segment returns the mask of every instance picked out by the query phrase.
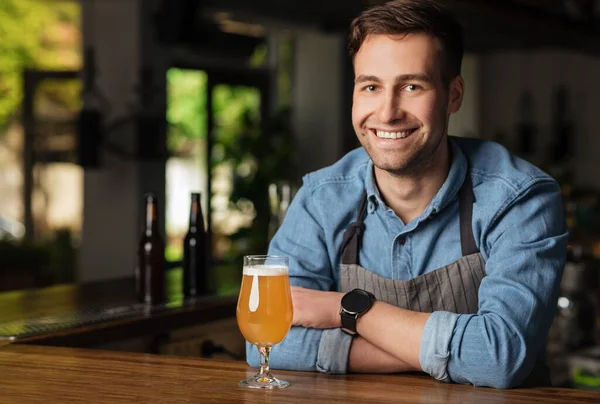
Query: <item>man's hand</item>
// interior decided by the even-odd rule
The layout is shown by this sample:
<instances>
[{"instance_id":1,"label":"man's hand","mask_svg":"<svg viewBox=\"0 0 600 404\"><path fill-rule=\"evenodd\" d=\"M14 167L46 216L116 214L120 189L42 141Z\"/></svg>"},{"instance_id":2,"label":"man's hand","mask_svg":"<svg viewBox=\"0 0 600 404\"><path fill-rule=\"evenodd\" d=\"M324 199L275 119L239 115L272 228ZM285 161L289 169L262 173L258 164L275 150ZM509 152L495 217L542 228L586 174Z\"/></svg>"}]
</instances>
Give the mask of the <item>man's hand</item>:
<instances>
[{"instance_id":1,"label":"man's hand","mask_svg":"<svg viewBox=\"0 0 600 404\"><path fill-rule=\"evenodd\" d=\"M293 303L293 325L320 329L333 328L337 328L341 326L341 322L339 313L341 301L344 293L319 291L295 286L291 286L291 290Z\"/></svg>"}]
</instances>

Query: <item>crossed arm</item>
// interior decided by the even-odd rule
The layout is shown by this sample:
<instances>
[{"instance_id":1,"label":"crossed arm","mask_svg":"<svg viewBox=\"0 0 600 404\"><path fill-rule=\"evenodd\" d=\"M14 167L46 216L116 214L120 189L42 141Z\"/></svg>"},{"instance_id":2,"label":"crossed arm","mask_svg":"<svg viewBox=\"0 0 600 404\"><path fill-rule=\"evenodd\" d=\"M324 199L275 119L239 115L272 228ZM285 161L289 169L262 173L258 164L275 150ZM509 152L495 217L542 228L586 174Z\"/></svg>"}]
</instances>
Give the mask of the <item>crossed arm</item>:
<instances>
[{"instance_id":1,"label":"crossed arm","mask_svg":"<svg viewBox=\"0 0 600 404\"><path fill-rule=\"evenodd\" d=\"M349 355L348 370L355 372L377 372L386 373L422 370L419 361L420 343L425 323L431 314L414 312L376 301L368 312L359 318L357 322L357 330L360 336L353 339ZM294 306L294 325L318 329L339 328L341 324L339 312L340 304L343 293L318 291L299 287L292 287L292 295ZM389 338L389 335L402 335L402 338Z\"/></svg>"},{"instance_id":2,"label":"crossed arm","mask_svg":"<svg viewBox=\"0 0 600 404\"><path fill-rule=\"evenodd\" d=\"M418 371L421 369L412 366L377 347L362 337L355 337L352 343L348 360L348 371L358 373L395 373L411 371Z\"/></svg>"}]
</instances>

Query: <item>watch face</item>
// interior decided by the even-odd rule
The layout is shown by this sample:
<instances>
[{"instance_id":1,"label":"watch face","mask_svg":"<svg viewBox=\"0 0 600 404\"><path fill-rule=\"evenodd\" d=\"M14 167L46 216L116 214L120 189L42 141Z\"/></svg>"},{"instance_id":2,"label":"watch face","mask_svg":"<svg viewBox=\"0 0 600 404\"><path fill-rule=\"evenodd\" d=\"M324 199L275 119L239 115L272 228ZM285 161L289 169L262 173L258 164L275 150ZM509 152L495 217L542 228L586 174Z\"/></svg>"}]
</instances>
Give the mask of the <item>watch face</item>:
<instances>
[{"instance_id":1,"label":"watch face","mask_svg":"<svg viewBox=\"0 0 600 404\"><path fill-rule=\"evenodd\" d=\"M352 314L359 313L367 309L371 303L371 299L369 295L365 292L359 289L355 289L348 293L342 298L341 305L345 310Z\"/></svg>"}]
</instances>

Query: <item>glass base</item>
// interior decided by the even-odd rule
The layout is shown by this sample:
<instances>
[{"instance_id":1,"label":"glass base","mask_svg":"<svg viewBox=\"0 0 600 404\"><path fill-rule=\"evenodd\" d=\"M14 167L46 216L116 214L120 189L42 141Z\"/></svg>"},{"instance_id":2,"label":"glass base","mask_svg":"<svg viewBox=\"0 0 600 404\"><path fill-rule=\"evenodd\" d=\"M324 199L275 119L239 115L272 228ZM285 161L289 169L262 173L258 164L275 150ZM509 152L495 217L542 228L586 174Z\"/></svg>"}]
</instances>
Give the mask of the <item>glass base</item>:
<instances>
[{"instance_id":1,"label":"glass base","mask_svg":"<svg viewBox=\"0 0 600 404\"><path fill-rule=\"evenodd\" d=\"M253 377L239 382L239 387L263 389L285 388L289 386L289 382L278 379L274 377L266 377L258 375Z\"/></svg>"}]
</instances>

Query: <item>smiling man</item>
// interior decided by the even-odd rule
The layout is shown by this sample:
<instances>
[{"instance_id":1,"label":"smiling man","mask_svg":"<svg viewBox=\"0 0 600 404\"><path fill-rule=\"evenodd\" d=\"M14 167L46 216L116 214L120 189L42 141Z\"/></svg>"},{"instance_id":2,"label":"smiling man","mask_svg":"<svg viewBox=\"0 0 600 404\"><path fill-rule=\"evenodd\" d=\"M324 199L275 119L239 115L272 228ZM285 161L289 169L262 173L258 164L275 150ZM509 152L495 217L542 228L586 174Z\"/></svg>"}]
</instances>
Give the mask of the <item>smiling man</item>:
<instances>
[{"instance_id":1,"label":"smiling man","mask_svg":"<svg viewBox=\"0 0 600 404\"><path fill-rule=\"evenodd\" d=\"M554 314L568 239L558 184L546 174L491 142L450 137L447 132L450 116L460 109L465 86L460 74L463 49L462 28L440 3L430 0L397 0L369 9L352 22L349 41L355 76L352 117L354 129L363 147L351 152L331 167L306 175L281 227L271 242L269 253L289 256L295 323L285 340L272 351L270 365L275 368L322 371L328 373L425 371L438 380L502 388L550 383L544 360L546 337ZM248 346L248 362L255 367L258 363L257 352Z\"/></svg>"}]
</instances>

